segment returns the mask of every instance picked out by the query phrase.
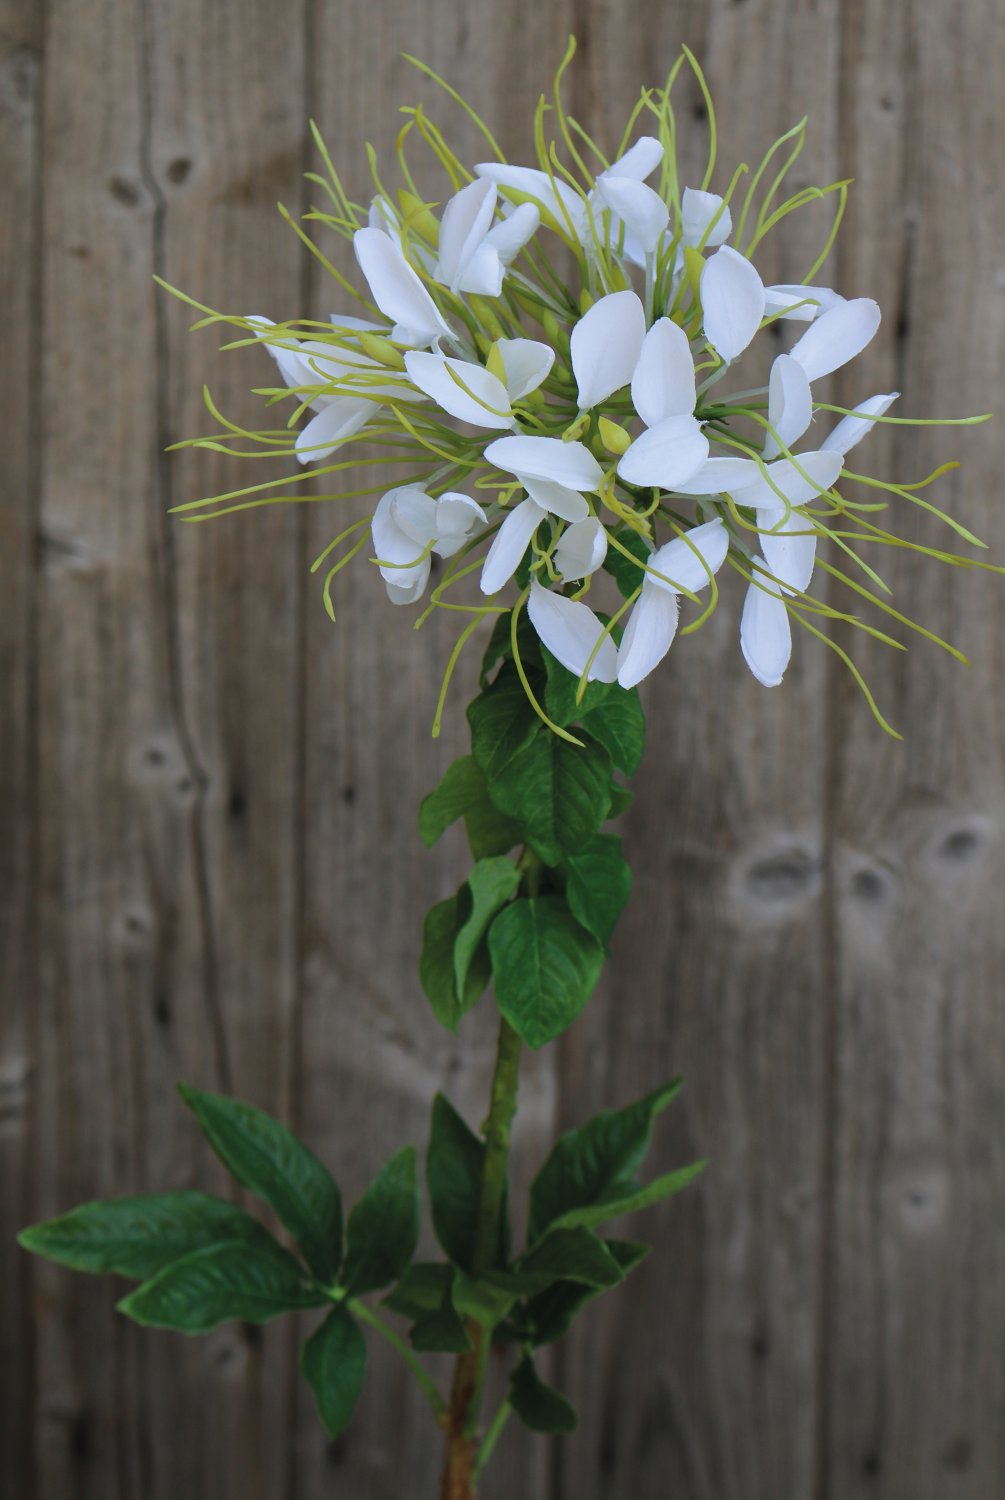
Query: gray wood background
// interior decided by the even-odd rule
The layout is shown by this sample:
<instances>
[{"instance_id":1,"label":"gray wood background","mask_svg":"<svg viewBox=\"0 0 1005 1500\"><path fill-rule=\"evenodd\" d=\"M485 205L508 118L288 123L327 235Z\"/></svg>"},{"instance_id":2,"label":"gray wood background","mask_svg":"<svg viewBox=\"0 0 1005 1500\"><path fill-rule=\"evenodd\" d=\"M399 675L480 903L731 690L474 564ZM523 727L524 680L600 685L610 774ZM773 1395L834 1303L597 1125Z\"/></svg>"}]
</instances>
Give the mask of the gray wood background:
<instances>
[{"instance_id":1,"label":"gray wood background","mask_svg":"<svg viewBox=\"0 0 1005 1500\"><path fill-rule=\"evenodd\" d=\"M295 1368L295 1329L228 1327L199 1342L138 1331L114 1314L115 1287L30 1262L11 1247L16 1227L92 1196L222 1182L172 1090L177 1078L237 1092L291 1121L331 1163L351 1196L402 1140L425 1141L425 1099L441 1085L477 1120L490 1066L491 1017L476 1013L456 1044L438 1033L414 977L422 911L464 868L458 840L425 854L414 831L415 805L465 739L459 688L438 744L424 733L453 629L435 620L419 642L365 567L342 577L338 627L327 620L307 564L335 531L331 507L286 507L190 528L165 515L170 504L249 481L235 460L162 452L169 441L204 429L199 392L205 378L232 414L252 416L261 366L226 355L150 282L158 272L215 305L287 318L330 300L273 205L305 206L306 120L316 116L355 190L364 192L363 138L388 150L400 101L440 102L398 55L414 50L475 98L517 160L530 151L530 109L573 30L582 44L570 86L575 112L611 143L640 84L659 80L683 40L702 58L720 106L724 163L750 159L806 111L813 123L798 181L854 176L853 201L829 277L847 293L878 296L887 320L837 400L897 386L915 415L1001 409L1005 358L1005 16L997 0L469 0L1 0L0 122L2 752L0 798L2 1324L0 1460L8 1500L391 1500L434 1494L437 1440L383 1349L350 1435L327 1445ZM508 1433L487 1500L995 1500L1005 1493L1005 1009L1003 584L892 559L888 570L907 609L969 651L969 671L920 642L905 656L858 641L858 658L906 742L883 738L836 658L804 639L783 690L767 694L747 676L736 643L736 598L647 685L651 743L625 833L638 881L607 980L571 1038L535 1060L523 1086L516 1170L522 1181L551 1131L683 1071L687 1096L661 1129L664 1164L709 1155L700 1185L652 1217L659 1251L556 1356L554 1376L584 1413L579 1435L562 1446ZM888 429L869 444L872 468L912 479L954 454L966 465L942 481L942 496L1005 554L999 424L957 434ZM815 254L821 223L810 216L770 270L794 279ZM704 147L698 97L685 86L686 159L693 171ZM451 117L463 154L475 151L473 132Z\"/></svg>"}]
</instances>

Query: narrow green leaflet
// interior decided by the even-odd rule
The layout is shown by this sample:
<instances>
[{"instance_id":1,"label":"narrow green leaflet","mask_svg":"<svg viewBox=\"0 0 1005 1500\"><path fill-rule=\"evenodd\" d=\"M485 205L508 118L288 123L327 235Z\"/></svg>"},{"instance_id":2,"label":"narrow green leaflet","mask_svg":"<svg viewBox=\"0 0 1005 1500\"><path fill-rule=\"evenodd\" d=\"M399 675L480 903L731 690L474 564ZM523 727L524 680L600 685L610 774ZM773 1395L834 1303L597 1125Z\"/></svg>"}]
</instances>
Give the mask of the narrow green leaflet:
<instances>
[{"instance_id":1,"label":"narrow green leaflet","mask_svg":"<svg viewBox=\"0 0 1005 1500\"><path fill-rule=\"evenodd\" d=\"M241 1209L217 1197L197 1191L133 1196L83 1204L55 1219L24 1229L17 1238L23 1248L79 1271L112 1273L142 1281L191 1252L226 1240L254 1243L272 1239L265 1228Z\"/></svg>"},{"instance_id":2,"label":"narrow green leaflet","mask_svg":"<svg viewBox=\"0 0 1005 1500\"><path fill-rule=\"evenodd\" d=\"M600 1295L605 1288L567 1280L558 1280L545 1290L529 1299L525 1309L533 1331L533 1342L538 1346L553 1342L564 1335L579 1312L590 1302ZM623 1279L650 1253L651 1247L641 1243L605 1239L604 1245L619 1267Z\"/></svg>"},{"instance_id":3,"label":"narrow green leaflet","mask_svg":"<svg viewBox=\"0 0 1005 1500\"><path fill-rule=\"evenodd\" d=\"M634 1186L634 1191L628 1188L615 1192L605 1201L569 1211L561 1215L555 1222L555 1227L591 1227L617 1217L642 1210L681 1191L703 1170L707 1163L702 1160L661 1176L647 1184Z\"/></svg>"},{"instance_id":4,"label":"narrow green leaflet","mask_svg":"<svg viewBox=\"0 0 1005 1500\"><path fill-rule=\"evenodd\" d=\"M414 1254L420 1233L420 1208L415 1149L409 1146L402 1149L385 1165L349 1215L346 1226L346 1252L340 1280L351 1296L381 1288L398 1279Z\"/></svg>"},{"instance_id":5,"label":"narrow green leaflet","mask_svg":"<svg viewBox=\"0 0 1005 1500\"><path fill-rule=\"evenodd\" d=\"M470 725L473 756L491 783L505 770L514 756L532 739L549 734L529 703L522 684L514 668L507 664L493 683L468 706L467 715Z\"/></svg>"},{"instance_id":6,"label":"narrow green leaflet","mask_svg":"<svg viewBox=\"0 0 1005 1500\"><path fill-rule=\"evenodd\" d=\"M531 1431L549 1435L564 1435L574 1430L578 1421L576 1413L570 1402L559 1392L543 1383L538 1376L530 1355L525 1355L511 1377L509 1400L514 1411Z\"/></svg>"},{"instance_id":7,"label":"narrow green leaflet","mask_svg":"<svg viewBox=\"0 0 1005 1500\"><path fill-rule=\"evenodd\" d=\"M489 931L489 946L497 1001L501 1012L528 1045L536 1049L562 1033L582 1010L598 979L603 957L600 943L573 918L561 896L549 895L534 899L517 899L498 914Z\"/></svg>"},{"instance_id":8,"label":"narrow green leaflet","mask_svg":"<svg viewBox=\"0 0 1005 1500\"><path fill-rule=\"evenodd\" d=\"M204 1333L225 1321L264 1322L284 1312L322 1305L326 1299L318 1289L308 1286L295 1259L273 1241L271 1248L239 1239L197 1250L163 1269L117 1304L119 1310L139 1323L193 1334Z\"/></svg>"},{"instance_id":9,"label":"narrow green leaflet","mask_svg":"<svg viewBox=\"0 0 1005 1500\"><path fill-rule=\"evenodd\" d=\"M573 916L604 945L606 952L619 917L630 896L632 881L630 868L622 856L620 837L610 834L598 834L581 850L564 861L567 874L566 899Z\"/></svg>"},{"instance_id":10,"label":"narrow green leaflet","mask_svg":"<svg viewBox=\"0 0 1005 1500\"><path fill-rule=\"evenodd\" d=\"M457 934L453 952L455 988L458 995L463 995L467 986L469 973L477 951L494 917L506 904L520 883L520 874L512 860L504 857L496 857L477 861L467 881L472 903L470 914Z\"/></svg>"},{"instance_id":11,"label":"narrow green leaflet","mask_svg":"<svg viewBox=\"0 0 1005 1500\"><path fill-rule=\"evenodd\" d=\"M582 848L605 820L610 808L610 759L605 749L585 735L583 745L575 745L543 728L490 779L489 792L495 806L507 816L518 818L533 849L546 864L557 865L564 856Z\"/></svg>"},{"instance_id":12,"label":"narrow green leaflet","mask_svg":"<svg viewBox=\"0 0 1005 1500\"><path fill-rule=\"evenodd\" d=\"M532 1244L547 1228L570 1211L607 1200L615 1186L633 1177L646 1157L654 1121L678 1093L682 1083L679 1078L619 1110L603 1110L584 1125L561 1135L531 1185L528 1237Z\"/></svg>"},{"instance_id":13,"label":"narrow green leaflet","mask_svg":"<svg viewBox=\"0 0 1005 1500\"><path fill-rule=\"evenodd\" d=\"M471 755L457 759L449 766L438 787L424 798L420 806L419 821L420 834L426 847L432 847L447 828L487 796L485 776Z\"/></svg>"},{"instance_id":14,"label":"narrow green leaflet","mask_svg":"<svg viewBox=\"0 0 1005 1500\"><path fill-rule=\"evenodd\" d=\"M621 1268L602 1240L585 1228L561 1228L550 1233L524 1256L511 1272L492 1273L489 1279L501 1288L519 1295L535 1295L562 1279L600 1288L616 1285L622 1278Z\"/></svg>"},{"instance_id":15,"label":"narrow green leaflet","mask_svg":"<svg viewBox=\"0 0 1005 1500\"><path fill-rule=\"evenodd\" d=\"M641 763L645 738L645 719L637 689L619 690L607 696L599 706L582 717L581 724L608 752L615 767L628 775L634 775Z\"/></svg>"},{"instance_id":16,"label":"narrow green leaflet","mask_svg":"<svg viewBox=\"0 0 1005 1500\"><path fill-rule=\"evenodd\" d=\"M463 1270L470 1270L477 1233L479 1202L485 1149L483 1141L473 1133L445 1097L438 1093L433 1104L431 1134L427 1158L427 1182L434 1228L439 1242L450 1259Z\"/></svg>"},{"instance_id":17,"label":"narrow green leaflet","mask_svg":"<svg viewBox=\"0 0 1005 1500\"><path fill-rule=\"evenodd\" d=\"M311 1269L324 1284L334 1282L341 1259L341 1202L339 1190L327 1169L291 1131L267 1114L246 1103L181 1084L178 1090L195 1115L212 1147L237 1180L268 1202L300 1247Z\"/></svg>"},{"instance_id":18,"label":"narrow green leaflet","mask_svg":"<svg viewBox=\"0 0 1005 1500\"><path fill-rule=\"evenodd\" d=\"M314 1394L322 1422L329 1437L333 1440L340 1436L348 1424L363 1383L366 1366L366 1344L360 1329L345 1307L340 1304L335 1306L312 1336L303 1345L300 1352L300 1367Z\"/></svg>"},{"instance_id":19,"label":"narrow green leaflet","mask_svg":"<svg viewBox=\"0 0 1005 1500\"><path fill-rule=\"evenodd\" d=\"M459 993L456 985L454 956L456 943L472 904L469 890L465 885L453 896L433 906L425 917L422 949L419 966L421 983L437 1019L449 1029L455 1032L462 1017L478 1000L488 984L491 974L487 952L476 945L467 965L463 990Z\"/></svg>"}]
</instances>

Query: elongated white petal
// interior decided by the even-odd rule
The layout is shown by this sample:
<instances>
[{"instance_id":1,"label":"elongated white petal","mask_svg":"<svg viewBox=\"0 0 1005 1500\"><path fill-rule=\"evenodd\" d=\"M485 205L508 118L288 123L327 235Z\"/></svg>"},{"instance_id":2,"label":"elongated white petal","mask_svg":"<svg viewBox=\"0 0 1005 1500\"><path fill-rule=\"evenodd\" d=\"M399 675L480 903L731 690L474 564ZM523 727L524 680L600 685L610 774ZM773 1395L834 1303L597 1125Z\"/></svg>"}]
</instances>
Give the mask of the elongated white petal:
<instances>
[{"instance_id":1,"label":"elongated white petal","mask_svg":"<svg viewBox=\"0 0 1005 1500\"><path fill-rule=\"evenodd\" d=\"M371 202L368 214L368 226L374 228L396 241L400 241L401 229L400 219L396 211L386 199L377 196Z\"/></svg>"},{"instance_id":2,"label":"elongated white petal","mask_svg":"<svg viewBox=\"0 0 1005 1500\"><path fill-rule=\"evenodd\" d=\"M639 357L646 332L645 315L641 300L635 292L627 290L609 294L599 299L576 324L571 335L571 360L578 387L580 410L590 409L630 382Z\"/></svg>"},{"instance_id":3,"label":"elongated white petal","mask_svg":"<svg viewBox=\"0 0 1005 1500\"><path fill-rule=\"evenodd\" d=\"M646 184L627 177L605 176L598 180L596 191L597 201L622 221L635 237L645 254L652 254L669 224L669 210L663 198ZM610 236L611 245L616 245L618 234L616 224Z\"/></svg>"},{"instance_id":4,"label":"elongated white petal","mask_svg":"<svg viewBox=\"0 0 1005 1500\"><path fill-rule=\"evenodd\" d=\"M582 239L587 223L586 201L568 185L557 178L553 180L543 171L505 163L491 162L476 164L474 171L479 178L487 178L518 202L525 198L533 201L541 212L542 218L552 227L567 235L570 221L575 238Z\"/></svg>"},{"instance_id":5,"label":"elongated white petal","mask_svg":"<svg viewBox=\"0 0 1005 1500\"><path fill-rule=\"evenodd\" d=\"M743 491L760 480L760 471L756 462L752 460L729 457L711 457L689 478L674 485L677 492L689 496L713 495L726 493L731 494Z\"/></svg>"},{"instance_id":6,"label":"elongated white petal","mask_svg":"<svg viewBox=\"0 0 1005 1500\"><path fill-rule=\"evenodd\" d=\"M536 529L548 514L529 497L507 514L493 540L485 559L480 578L480 590L487 595L493 595L506 584L518 567Z\"/></svg>"},{"instance_id":7,"label":"elongated white petal","mask_svg":"<svg viewBox=\"0 0 1005 1500\"><path fill-rule=\"evenodd\" d=\"M389 514L394 523L416 546L421 551L437 536L437 525L436 520L437 502L418 486L400 487L389 494L390 503Z\"/></svg>"},{"instance_id":8,"label":"elongated white petal","mask_svg":"<svg viewBox=\"0 0 1005 1500\"><path fill-rule=\"evenodd\" d=\"M647 563L647 583L665 591L677 592L683 590L694 593L707 586L726 558L729 544L728 531L720 518L690 529L681 536L675 537L656 551Z\"/></svg>"},{"instance_id":9,"label":"elongated white petal","mask_svg":"<svg viewBox=\"0 0 1005 1500\"><path fill-rule=\"evenodd\" d=\"M606 555L608 544L606 531L600 521L592 516L571 524L561 536L554 553L554 563L561 577L568 581L583 579L593 574L602 564Z\"/></svg>"},{"instance_id":10,"label":"elongated white petal","mask_svg":"<svg viewBox=\"0 0 1005 1500\"><path fill-rule=\"evenodd\" d=\"M696 401L695 370L689 341L683 329L665 316L657 320L646 334L631 382L632 403L647 427L652 427L668 417L693 414Z\"/></svg>"},{"instance_id":11,"label":"elongated white petal","mask_svg":"<svg viewBox=\"0 0 1005 1500\"><path fill-rule=\"evenodd\" d=\"M495 250L504 266L508 266L535 234L540 224L540 212L534 203L523 203L514 207L511 212L487 232L485 244Z\"/></svg>"},{"instance_id":12,"label":"elongated white petal","mask_svg":"<svg viewBox=\"0 0 1005 1500\"><path fill-rule=\"evenodd\" d=\"M386 333L386 326L351 314L337 313L330 313L329 320L335 332L340 333L344 331L374 331L380 333Z\"/></svg>"},{"instance_id":13,"label":"elongated white petal","mask_svg":"<svg viewBox=\"0 0 1005 1500\"><path fill-rule=\"evenodd\" d=\"M414 602L424 590L430 571L427 543L420 544L400 526L397 516L403 499L414 487L400 487L385 493L376 507L371 525L372 540L381 575L388 585L388 593L393 602L401 604Z\"/></svg>"},{"instance_id":14,"label":"elongated white petal","mask_svg":"<svg viewBox=\"0 0 1005 1500\"><path fill-rule=\"evenodd\" d=\"M892 403L899 395L899 391L872 396L855 408L855 413L840 420L832 431L821 443L821 448L844 455L868 434L875 424L875 419L885 414Z\"/></svg>"},{"instance_id":15,"label":"elongated white petal","mask_svg":"<svg viewBox=\"0 0 1005 1500\"><path fill-rule=\"evenodd\" d=\"M765 316L779 316L786 320L811 322L824 312L844 303L846 299L832 289L819 286L790 284L775 284L765 288L766 301Z\"/></svg>"},{"instance_id":16,"label":"elongated white petal","mask_svg":"<svg viewBox=\"0 0 1005 1500\"><path fill-rule=\"evenodd\" d=\"M756 679L766 686L777 686L781 682L791 654L791 627L787 609L774 583L757 567L755 559L755 574L760 584L751 583L747 592L741 619L740 639L743 656Z\"/></svg>"},{"instance_id":17,"label":"elongated white petal","mask_svg":"<svg viewBox=\"0 0 1005 1500\"><path fill-rule=\"evenodd\" d=\"M664 151L663 146L657 138L650 136L642 136L623 155L601 174L601 178L616 177L641 181L650 176L663 159Z\"/></svg>"},{"instance_id":18,"label":"elongated white petal","mask_svg":"<svg viewBox=\"0 0 1005 1500\"><path fill-rule=\"evenodd\" d=\"M839 453L822 451L797 455L795 459L780 458L767 465L768 477L758 477L756 481L742 490L738 503L775 513L784 512L787 505L801 505L818 498L820 491L829 489L837 479L842 466L842 457Z\"/></svg>"},{"instance_id":19,"label":"elongated white petal","mask_svg":"<svg viewBox=\"0 0 1005 1500\"><path fill-rule=\"evenodd\" d=\"M840 304L821 314L791 350L791 356L802 364L811 382L842 367L863 350L874 336L880 324L881 314L877 302L868 298L857 298Z\"/></svg>"},{"instance_id":20,"label":"elongated white petal","mask_svg":"<svg viewBox=\"0 0 1005 1500\"><path fill-rule=\"evenodd\" d=\"M411 332L419 342L428 343L439 336L451 334L449 328L417 274L407 263L397 245L377 228L364 228L354 234L354 247L357 259L375 301L382 312L396 324Z\"/></svg>"},{"instance_id":21,"label":"elongated white petal","mask_svg":"<svg viewBox=\"0 0 1005 1500\"><path fill-rule=\"evenodd\" d=\"M443 410L463 421L485 428L506 429L512 426L512 415L508 395L501 381L484 367L461 360L427 352L409 351L405 356L406 369L412 382Z\"/></svg>"},{"instance_id":22,"label":"elongated white petal","mask_svg":"<svg viewBox=\"0 0 1005 1500\"><path fill-rule=\"evenodd\" d=\"M626 689L634 686L649 674L667 654L676 632L679 614L680 599L678 594L669 590L653 587L647 579L634 606L623 636L617 656L617 681Z\"/></svg>"},{"instance_id":23,"label":"elongated white petal","mask_svg":"<svg viewBox=\"0 0 1005 1500\"><path fill-rule=\"evenodd\" d=\"M703 242L706 248L716 248L727 240L732 230L731 212L719 195L696 189L685 188L681 200L681 237L684 245L696 247Z\"/></svg>"},{"instance_id":24,"label":"elongated white petal","mask_svg":"<svg viewBox=\"0 0 1005 1500\"><path fill-rule=\"evenodd\" d=\"M762 529L760 544L767 565L778 580L792 590L803 592L808 588L813 572L817 538L810 520L795 509L780 521L777 513L758 510L758 524Z\"/></svg>"},{"instance_id":25,"label":"elongated white petal","mask_svg":"<svg viewBox=\"0 0 1005 1500\"><path fill-rule=\"evenodd\" d=\"M461 492L446 492L437 499L435 521L437 538L432 551L445 558L452 556L460 549L471 535L481 529L486 523L487 518L481 506L471 498Z\"/></svg>"},{"instance_id":26,"label":"elongated white petal","mask_svg":"<svg viewBox=\"0 0 1005 1500\"><path fill-rule=\"evenodd\" d=\"M505 372L505 385L511 401L517 401L539 387L549 374L554 363L555 353L549 345L531 339L499 339L496 344Z\"/></svg>"},{"instance_id":27,"label":"elongated white petal","mask_svg":"<svg viewBox=\"0 0 1005 1500\"><path fill-rule=\"evenodd\" d=\"M578 677L582 675L595 648L600 643L589 669L586 680L614 682L617 671L617 654L613 639L603 634L604 627L587 605L546 589L535 579L531 583L527 609L530 620L542 642L564 667Z\"/></svg>"},{"instance_id":28,"label":"elongated white petal","mask_svg":"<svg viewBox=\"0 0 1005 1500\"><path fill-rule=\"evenodd\" d=\"M495 185L487 179L476 179L458 192L448 201L443 211L440 227L436 278L456 291L463 271L490 228L495 210L497 191Z\"/></svg>"},{"instance_id":29,"label":"elongated white petal","mask_svg":"<svg viewBox=\"0 0 1005 1500\"><path fill-rule=\"evenodd\" d=\"M706 262L701 274L699 288L703 314L703 328L707 340L724 361L729 362L736 358L750 343L757 331L764 313L765 297L763 284L757 271L748 259L728 246L722 246Z\"/></svg>"},{"instance_id":30,"label":"elongated white petal","mask_svg":"<svg viewBox=\"0 0 1005 1500\"><path fill-rule=\"evenodd\" d=\"M316 462L330 455L341 442L359 432L370 418L380 410L374 401L349 397L335 397L318 412L297 435L295 442L296 455L301 465Z\"/></svg>"},{"instance_id":31,"label":"elongated white petal","mask_svg":"<svg viewBox=\"0 0 1005 1500\"><path fill-rule=\"evenodd\" d=\"M577 491L555 482L528 475L519 475L520 479L528 493L541 507L557 517L571 523L577 522L589 516L589 506L582 494Z\"/></svg>"},{"instance_id":32,"label":"elongated white petal","mask_svg":"<svg viewBox=\"0 0 1005 1500\"><path fill-rule=\"evenodd\" d=\"M790 449L808 427L812 418L812 396L810 384L803 367L789 355L781 354L774 359L769 378L769 396L768 419L778 436L778 440L769 432L765 438L763 455L766 460L776 457L782 445Z\"/></svg>"},{"instance_id":33,"label":"elongated white petal","mask_svg":"<svg viewBox=\"0 0 1005 1500\"><path fill-rule=\"evenodd\" d=\"M455 289L464 292L489 297L496 297L501 294L505 268L497 251L489 243L483 242L466 261L459 275Z\"/></svg>"},{"instance_id":34,"label":"elongated white petal","mask_svg":"<svg viewBox=\"0 0 1005 1500\"><path fill-rule=\"evenodd\" d=\"M528 477L550 480L576 491L589 492L596 490L603 476L603 470L588 449L579 442L564 442L560 439L520 435L496 439L486 447L485 456L490 463L505 471Z\"/></svg>"},{"instance_id":35,"label":"elongated white petal","mask_svg":"<svg viewBox=\"0 0 1005 1500\"><path fill-rule=\"evenodd\" d=\"M675 489L701 471L708 457L709 444L694 416L671 416L657 423L633 442L619 461L618 474L628 484Z\"/></svg>"}]
</instances>

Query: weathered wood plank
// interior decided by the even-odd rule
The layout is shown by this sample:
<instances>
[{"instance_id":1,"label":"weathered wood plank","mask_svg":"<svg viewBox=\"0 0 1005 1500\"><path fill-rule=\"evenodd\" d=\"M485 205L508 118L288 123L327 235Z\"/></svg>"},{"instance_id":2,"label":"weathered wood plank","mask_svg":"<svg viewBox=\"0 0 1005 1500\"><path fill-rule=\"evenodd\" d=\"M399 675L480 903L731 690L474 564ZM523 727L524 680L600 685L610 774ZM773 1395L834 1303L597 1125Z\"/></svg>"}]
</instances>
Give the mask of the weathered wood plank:
<instances>
[{"instance_id":1,"label":"weathered wood plank","mask_svg":"<svg viewBox=\"0 0 1005 1500\"><path fill-rule=\"evenodd\" d=\"M0 784L0 1072L0 1282L11 1302L0 1322L0 1368L16 1373L0 1405L0 1450L11 1487L27 1499L31 1491L30 1410L33 1355L27 1291L28 1267L13 1238L27 1216L31 1173L32 1010L35 965L32 902L34 759L34 603L36 530L38 374L42 316L38 267L42 181L38 162L43 57L41 19L29 2L4 5L0 30L0 303L5 309L7 349L0 371L0 404L6 423L4 462L0 468Z\"/></svg>"}]
</instances>

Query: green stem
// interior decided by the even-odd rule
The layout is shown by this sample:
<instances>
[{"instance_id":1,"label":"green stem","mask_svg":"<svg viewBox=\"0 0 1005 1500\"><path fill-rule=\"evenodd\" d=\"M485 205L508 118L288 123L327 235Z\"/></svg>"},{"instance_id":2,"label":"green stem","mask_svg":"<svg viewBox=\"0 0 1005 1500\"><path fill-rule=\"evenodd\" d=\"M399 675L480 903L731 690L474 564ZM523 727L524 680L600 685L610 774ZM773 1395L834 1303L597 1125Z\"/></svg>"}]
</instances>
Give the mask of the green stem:
<instances>
[{"instance_id":1,"label":"green stem","mask_svg":"<svg viewBox=\"0 0 1005 1500\"><path fill-rule=\"evenodd\" d=\"M508 1397L501 1404L487 1431L476 1458L474 1466L474 1474L476 1478L490 1458L509 1416L512 1409Z\"/></svg>"},{"instance_id":2,"label":"green stem","mask_svg":"<svg viewBox=\"0 0 1005 1500\"><path fill-rule=\"evenodd\" d=\"M431 1376L418 1359L415 1353L396 1331L377 1314L356 1298L347 1300L348 1309L362 1322L368 1325L398 1352L416 1379L438 1423L448 1408Z\"/></svg>"}]
</instances>

